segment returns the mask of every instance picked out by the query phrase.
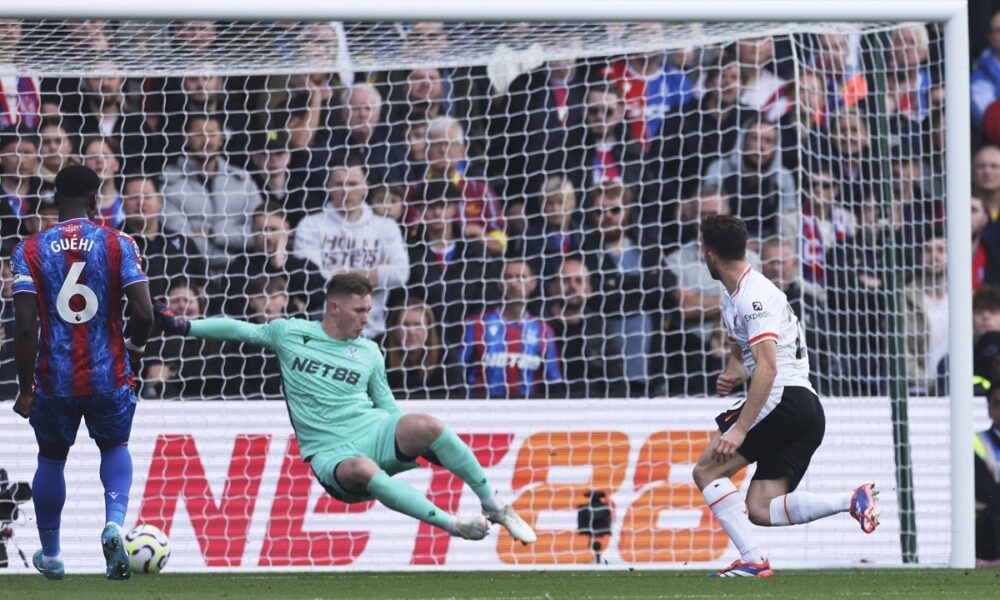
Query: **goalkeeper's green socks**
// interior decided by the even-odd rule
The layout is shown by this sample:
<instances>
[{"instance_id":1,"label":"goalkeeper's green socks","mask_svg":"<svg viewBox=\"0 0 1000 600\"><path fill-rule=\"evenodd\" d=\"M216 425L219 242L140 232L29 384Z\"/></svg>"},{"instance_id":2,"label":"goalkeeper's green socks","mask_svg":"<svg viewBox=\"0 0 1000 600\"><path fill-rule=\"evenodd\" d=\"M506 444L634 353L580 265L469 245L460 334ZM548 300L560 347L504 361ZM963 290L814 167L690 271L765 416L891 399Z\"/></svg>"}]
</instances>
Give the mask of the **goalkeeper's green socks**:
<instances>
[{"instance_id":1,"label":"goalkeeper's green socks","mask_svg":"<svg viewBox=\"0 0 1000 600\"><path fill-rule=\"evenodd\" d=\"M451 532L454 527L452 515L438 508L414 488L406 484L393 480L385 471L379 471L370 481L368 485L368 492L384 505L393 510L413 517Z\"/></svg>"},{"instance_id":2,"label":"goalkeeper's green socks","mask_svg":"<svg viewBox=\"0 0 1000 600\"><path fill-rule=\"evenodd\" d=\"M483 507L491 511L497 511L503 507L496 498L494 490L487 480L486 475L482 467L471 450L447 425L443 432L428 448L434 453L443 466L461 478L464 482L470 486L480 499Z\"/></svg>"}]
</instances>

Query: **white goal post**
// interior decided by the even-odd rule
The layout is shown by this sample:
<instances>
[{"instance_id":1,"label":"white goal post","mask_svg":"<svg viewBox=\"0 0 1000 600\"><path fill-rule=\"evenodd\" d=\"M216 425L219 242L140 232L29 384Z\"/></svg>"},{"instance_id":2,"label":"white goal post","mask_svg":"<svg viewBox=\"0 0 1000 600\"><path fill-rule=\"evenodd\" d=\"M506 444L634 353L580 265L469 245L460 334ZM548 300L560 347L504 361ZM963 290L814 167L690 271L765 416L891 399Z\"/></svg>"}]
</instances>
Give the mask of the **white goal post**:
<instances>
[{"instance_id":1,"label":"white goal post","mask_svg":"<svg viewBox=\"0 0 1000 600\"><path fill-rule=\"evenodd\" d=\"M965 0L808 0L701 0L697 1L607 0L504 0L496 3L447 0L391 0L360 2L317 0L286 0L279 2L236 0L172 0L168 2L137 2L133 0L35 0L5 5L0 12L5 18L68 19L103 18L157 20L191 18L257 21L283 19L303 20L390 21L425 19L452 21L532 21L567 20L589 22L633 21L694 22L935 22L944 23L944 66L946 95L946 182L949 304L951 500L951 568L973 568L974 550L972 351L972 282L968 259L971 254L968 200L971 192L968 26Z\"/></svg>"}]
</instances>

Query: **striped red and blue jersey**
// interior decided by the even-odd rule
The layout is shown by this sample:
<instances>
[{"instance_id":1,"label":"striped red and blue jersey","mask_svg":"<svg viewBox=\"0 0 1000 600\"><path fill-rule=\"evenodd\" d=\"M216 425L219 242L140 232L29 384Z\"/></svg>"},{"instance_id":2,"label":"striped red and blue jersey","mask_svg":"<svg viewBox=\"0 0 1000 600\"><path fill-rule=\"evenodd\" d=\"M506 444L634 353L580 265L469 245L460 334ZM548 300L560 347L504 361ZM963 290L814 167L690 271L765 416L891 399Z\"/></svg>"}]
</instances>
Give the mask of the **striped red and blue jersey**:
<instances>
[{"instance_id":1,"label":"striped red and blue jersey","mask_svg":"<svg viewBox=\"0 0 1000 600\"><path fill-rule=\"evenodd\" d=\"M542 381L550 384L563 381L552 328L542 320L526 312L524 318L517 322L506 322L498 308L474 317L467 321L461 357L471 395L478 397L528 397L539 393Z\"/></svg>"},{"instance_id":2,"label":"striped red and blue jersey","mask_svg":"<svg viewBox=\"0 0 1000 600\"><path fill-rule=\"evenodd\" d=\"M83 218L58 223L29 237L17 246L12 256L13 292L36 294L40 326L39 348L35 366L34 386L40 391L52 396L75 397L110 393L132 385L133 379L123 338L123 291L125 287L146 280L135 241L126 234Z\"/></svg>"}]
</instances>

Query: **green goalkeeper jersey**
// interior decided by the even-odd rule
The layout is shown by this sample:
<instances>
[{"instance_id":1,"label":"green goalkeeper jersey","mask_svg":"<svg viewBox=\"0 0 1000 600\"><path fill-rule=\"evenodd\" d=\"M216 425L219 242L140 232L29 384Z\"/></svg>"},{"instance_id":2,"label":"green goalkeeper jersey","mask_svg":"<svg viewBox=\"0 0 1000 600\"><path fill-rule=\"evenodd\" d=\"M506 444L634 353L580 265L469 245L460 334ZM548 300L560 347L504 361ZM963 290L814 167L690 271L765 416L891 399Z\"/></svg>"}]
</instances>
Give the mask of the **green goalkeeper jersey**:
<instances>
[{"instance_id":1,"label":"green goalkeeper jersey","mask_svg":"<svg viewBox=\"0 0 1000 600\"><path fill-rule=\"evenodd\" d=\"M377 344L367 339L359 338L343 341L330 338L323 329L320 322L297 319L278 319L262 326L226 318L210 318L191 322L191 335L207 339L240 341L265 347L276 352L280 363L289 415L297 437L302 457L308 461L318 452L339 446L363 436L372 425L390 415L402 412L395 401L386 378L383 356Z\"/></svg>"}]
</instances>

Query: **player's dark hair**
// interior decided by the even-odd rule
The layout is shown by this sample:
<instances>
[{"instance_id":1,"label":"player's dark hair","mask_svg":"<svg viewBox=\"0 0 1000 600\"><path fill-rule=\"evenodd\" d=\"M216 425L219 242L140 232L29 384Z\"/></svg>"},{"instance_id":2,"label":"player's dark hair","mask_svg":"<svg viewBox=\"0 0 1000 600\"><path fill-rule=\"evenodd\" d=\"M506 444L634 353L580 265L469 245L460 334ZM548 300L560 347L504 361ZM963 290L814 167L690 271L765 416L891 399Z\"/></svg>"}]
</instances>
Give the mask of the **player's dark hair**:
<instances>
[{"instance_id":1,"label":"player's dark hair","mask_svg":"<svg viewBox=\"0 0 1000 600\"><path fill-rule=\"evenodd\" d=\"M721 259L731 261L740 260L745 258L748 235L745 223L739 218L729 215L709 215L702 219L700 228L702 237L702 242Z\"/></svg>"},{"instance_id":2,"label":"player's dark hair","mask_svg":"<svg viewBox=\"0 0 1000 600\"><path fill-rule=\"evenodd\" d=\"M60 170L55 179L55 191L54 196L56 204L60 206L66 202L75 203L82 203L88 200L97 193L101 185L101 181L98 175L91 169L82 165L70 165Z\"/></svg>"},{"instance_id":3,"label":"player's dark hair","mask_svg":"<svg viewBox=\"0 0 1000 600\"><path fill-rule=\"evenodd\" d=\"M339 273L330 278L327 284L326 291L326 296L328 299L332 297L341 297L349 295L356 295L363 296L371 294L374 288L366 276L356 272L349 272L345 273Z\"/></svg>"}]
</instances>

